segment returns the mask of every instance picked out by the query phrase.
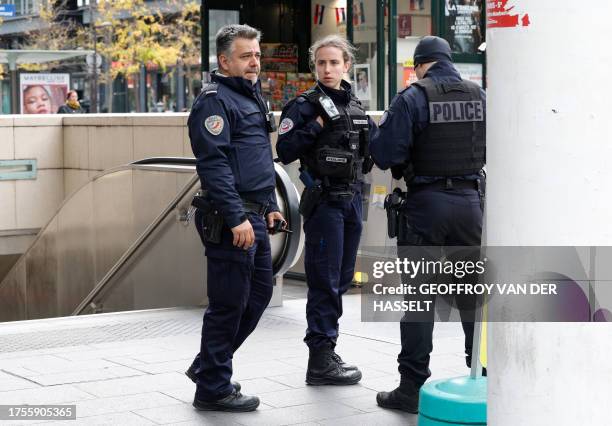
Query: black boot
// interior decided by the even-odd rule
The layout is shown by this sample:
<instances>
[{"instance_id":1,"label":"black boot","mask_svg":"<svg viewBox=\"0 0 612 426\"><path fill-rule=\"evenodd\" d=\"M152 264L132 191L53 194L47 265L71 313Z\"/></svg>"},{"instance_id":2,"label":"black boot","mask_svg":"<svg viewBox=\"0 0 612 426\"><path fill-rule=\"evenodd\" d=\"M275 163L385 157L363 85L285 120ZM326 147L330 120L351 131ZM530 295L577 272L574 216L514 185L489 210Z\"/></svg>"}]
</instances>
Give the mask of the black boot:
<instances>
[{"instance_id":1,"label":"black boot","mask_svg":"<svg viewBox=\"0 0 612 426\"><path fill-rule=\"evenodd\" d=\"M333 355L332 355L334 359L343 369L348 370L358 370L358 366L344 362L340 356L334 350Z\"/></svg>"},{"instance_id":2,"label":"black boot","mask_svg":"<svg viewBox=\"0 0 612 426\"><path fill-rule=\"evenodd\" d=\"M193 383L197 383L197 380L196 369L193 365L189 367L189 368L185 373L185 374ZM231 381L231 383L234 388L237 392L241 392L241 386L239 382L235 381Z\"/></svg>"},{"instance_id":3,"label":"black boot","mask_svg":"<svg viewBox=\"0 0 612 426\"><path fill-rule=\"evenodd\" d=\"M334 358L334 350L330 347L322 347L324 348L310 349L307 373L306 376L306 383L310 385L350 385L358 383L361 379L362 375L359 370L347 370L340 365Z\"/></svg>"},{"instance_id":4,"label":"black boot","mask_svg":"<svg viewBox=\"0 0 612 426\"><path fill-rule=\"evenodd\" d=\"M247 412L256 410L260 402L258 397L243 395L235 389L231 394L221 399L213 401L206 401L197 399L197 395L194 399L193 406L197 409L203 411L215 411L238 412Z\"/></svg>"},{"instance_id":5,"label":"black boot","mask_svg":"<svg viewBox=\"0 0 612 426\"><path fill-rule=\"evenodd\" d=\"M416 414L418 413L419 396L419 391L420 387L408 379L401 379L400 386L390 392L379 392L377 395L377 404L384 408L397 409L411 413Z\"/></svg>"}]
</instances>

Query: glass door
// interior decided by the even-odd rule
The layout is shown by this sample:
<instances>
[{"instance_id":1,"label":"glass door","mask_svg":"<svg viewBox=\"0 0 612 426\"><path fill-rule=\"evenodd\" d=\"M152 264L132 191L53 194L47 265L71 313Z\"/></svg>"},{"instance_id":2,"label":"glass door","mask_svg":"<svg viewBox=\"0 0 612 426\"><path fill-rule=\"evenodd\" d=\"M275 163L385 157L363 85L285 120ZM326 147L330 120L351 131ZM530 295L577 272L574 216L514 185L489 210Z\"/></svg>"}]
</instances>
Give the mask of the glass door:
<instances>
[{"instance_id":1,"label":"glass door","mask_svg":"<svg viewBox=\"0 0 612 426\"><path fill-rule=\"evenodd\" d=\"M226 25L233 24L239 24L241 21L240 4L229 0L213 0L204 2L202 13L202 28L208 29L202 31L202 37L205 38L202 42L202 69L204 81L207 81L208 73L218 67L216 47L216 35L220 28Z\"/></svg>"}]
</instances>

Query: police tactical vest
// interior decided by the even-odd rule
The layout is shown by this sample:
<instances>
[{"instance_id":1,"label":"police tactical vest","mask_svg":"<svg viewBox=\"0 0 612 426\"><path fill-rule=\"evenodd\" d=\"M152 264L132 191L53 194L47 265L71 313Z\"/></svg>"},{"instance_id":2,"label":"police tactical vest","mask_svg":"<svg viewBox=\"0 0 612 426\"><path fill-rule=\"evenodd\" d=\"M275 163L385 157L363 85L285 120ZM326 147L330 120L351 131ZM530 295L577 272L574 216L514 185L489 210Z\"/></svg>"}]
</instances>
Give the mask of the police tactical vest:
<instances>
[{"instance_id":1,"label":"police tactical vest","mask_svg":"<svg viewBox=\"0 0 612 426\"><path fill-rule=\"evenodd\" d=\"M461 176L477 173L485 165L486 125L485 106L482 100L480 88L477 84L469 81L464 81L453 83L437 83L430 78L426 78L412 84L424 89L429 107L429 124L416 139L411 155L414 176Z\"/></svg>"},{"instance_id":2,"label":"police tactical vest","mask_svg":"<svg viewBox=\"0 0 612 426\"><path fill-rule=\"evenodd\" d=\"M363 149L368 137L369 121L364 109L356 98L352 96L348 104L335 104L341 118L332 121L328 119L319 102L319 98L322 93L314 88L300 95L315 107L325 121L325 125L315 141L315 146L303 157L303 161L309 171L319 178L327 178L332 184L339 183L353 183L363 180L362 166L363 162Z\"/></svg>"}]
</instances>

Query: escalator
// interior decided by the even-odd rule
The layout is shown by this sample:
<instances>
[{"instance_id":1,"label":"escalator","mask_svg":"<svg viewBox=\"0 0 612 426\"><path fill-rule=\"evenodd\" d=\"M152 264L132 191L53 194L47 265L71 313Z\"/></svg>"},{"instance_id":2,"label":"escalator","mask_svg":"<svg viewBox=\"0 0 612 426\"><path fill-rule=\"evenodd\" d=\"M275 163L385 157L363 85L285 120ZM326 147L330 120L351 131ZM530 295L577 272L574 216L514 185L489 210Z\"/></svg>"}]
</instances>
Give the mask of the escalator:
<instances>
[{"instance_id":1,"label":"escalator","mask_svg":"<svg viewBox=\"0 0 612 426\"><path fill-rule=\"evenodd\" d=\"M38 235L35 240L0 283L0 322L83 314L206 304L206 261L201 243L192 223L191 199L200 188L194 158L150 158L103 172L70 196ZM280 278L299 258L303 245L300 216L298 212L299 195L285 171L276 164L277 202L293 234L282 233L271 237L274 274ZM273 301L281 301L282 279L276 279Z\"/></svg>"}]
</instances>

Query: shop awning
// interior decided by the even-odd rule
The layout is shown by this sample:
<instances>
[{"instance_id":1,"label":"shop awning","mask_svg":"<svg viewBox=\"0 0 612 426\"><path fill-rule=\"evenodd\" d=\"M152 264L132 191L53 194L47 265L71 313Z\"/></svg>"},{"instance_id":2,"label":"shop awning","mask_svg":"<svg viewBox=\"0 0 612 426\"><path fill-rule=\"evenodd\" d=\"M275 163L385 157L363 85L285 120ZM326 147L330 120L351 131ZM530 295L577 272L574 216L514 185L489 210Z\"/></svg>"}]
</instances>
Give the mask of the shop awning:
<instances>
[{"instance_id":1,"label":"shop awning","mask_svg":"<svg viewBox=\"0 0 612 426\"><path fill-rule=\"evenodd\" d=\"M14 70L18 64L37 64L68 59L81 56L85 56L94 52L91 50L13 50L0 49L0 63L5 63L9 65L9 69Z\"/></svg>"}]
</instances>

